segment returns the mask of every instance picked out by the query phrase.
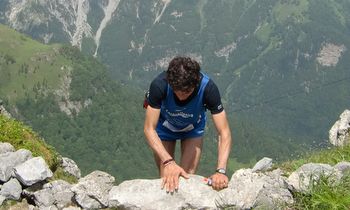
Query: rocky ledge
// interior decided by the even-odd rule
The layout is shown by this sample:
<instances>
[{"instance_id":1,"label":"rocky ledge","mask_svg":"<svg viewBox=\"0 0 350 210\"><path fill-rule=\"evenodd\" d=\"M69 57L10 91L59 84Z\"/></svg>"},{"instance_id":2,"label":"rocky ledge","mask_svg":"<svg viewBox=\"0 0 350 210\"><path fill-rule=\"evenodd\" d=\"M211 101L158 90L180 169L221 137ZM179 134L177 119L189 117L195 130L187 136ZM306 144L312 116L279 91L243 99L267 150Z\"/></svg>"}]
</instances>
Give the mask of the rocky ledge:
<instances>
[{"instance_id":1,"label":"rocky ledge","mask_svg":"<svg viewBox=\"0 0 350 210\"><path fill-rule=\"evenodd\" d=\"M161 179L150 180L142 179L125 181L115 186L115 178L107 173L100 171L95 171L79 179L78 183L72 184L62 180L48 181L53 174L42 157L33 157L30 151L22 149L15 151L11 144L5 143L0 143L0 182L2 183L0 193L0 205L6 200L26 201L28 209L100 209L105 208L132 209L218 209L232 207L236 209L266 208L271 209L281 208L294 202L292 194L296 191L308 193L309 185L318 179L323 175L330 176L336 180L340 180L342 176L350 172L350 162L342 162L335 165L309 163L302 166L286 178L280 169L271 170L272 158L263 158L251 169L240 169L233 174L230 180L228 188L220 191L216 191L206 184L203 176L193 175L188 179L181 178L179 189L176 193L168 193L161 189ZM74 162L66 159L62 164L69 173L73 174L79 178L80 172Z\"/></svg>"},{"instance_id":2,"label":"rocky ledge","mask_svg":"<svg viewBox=\"0 0 350 210\"><path fill-rule=\"evenodd\" d=\"M188 179L180 178L179 190L173 194L161 189L161 179L142 179L125 181L116 186L114 177L105 172L95 171L83 177L80 177L80 170L73 160L66 158L62 158L61 167L68 173L79 179L78 183L72 184L62 180L49 181L53 174L42 157L33 157L30 151L23 149L15 150L13 146L8 143L0 142L0 206L6 200L22 201L19 209L48 209L52 210L59 209L69 210L80 209L102 209L106 208L129 209L220 209L224 208L241 209L282 209L294 202L293 193L298 192L309 193L310 187L324 176L336 182L350 174L350 162L341 162L333 166L327 164L313 163L304 164L288 176L279 168L272 170L272 158L263 158L251 169L240 169L233 174L227 188L217 192L205 183L205 177L193 175ZM342 146L349 143L349 111L346 110L332 128L330 132L330 141Z\"/></svg>"}]
</instances>

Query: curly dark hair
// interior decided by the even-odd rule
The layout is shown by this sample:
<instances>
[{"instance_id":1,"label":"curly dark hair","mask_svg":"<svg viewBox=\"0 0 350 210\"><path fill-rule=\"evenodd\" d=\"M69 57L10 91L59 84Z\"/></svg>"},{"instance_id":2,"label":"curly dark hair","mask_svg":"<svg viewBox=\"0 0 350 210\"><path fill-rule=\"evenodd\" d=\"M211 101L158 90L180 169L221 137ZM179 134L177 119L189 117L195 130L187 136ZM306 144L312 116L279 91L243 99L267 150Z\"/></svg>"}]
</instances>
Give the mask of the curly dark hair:
<instances>
[{"instance_id":1,"label":"curly dark hair","mask_svg":"<svg viewBox=\"0 0 350 210\"><path fill-rule=\"evenodd\" d=\"M198 62L188 57L181 57L179 56L174 58L170 61L168 69L166 73L166 78L169 84L175 92L176 91L181 91L186 92L190 91L198 86L200 82L200 66Z\"/></svg>"}]
</instances>

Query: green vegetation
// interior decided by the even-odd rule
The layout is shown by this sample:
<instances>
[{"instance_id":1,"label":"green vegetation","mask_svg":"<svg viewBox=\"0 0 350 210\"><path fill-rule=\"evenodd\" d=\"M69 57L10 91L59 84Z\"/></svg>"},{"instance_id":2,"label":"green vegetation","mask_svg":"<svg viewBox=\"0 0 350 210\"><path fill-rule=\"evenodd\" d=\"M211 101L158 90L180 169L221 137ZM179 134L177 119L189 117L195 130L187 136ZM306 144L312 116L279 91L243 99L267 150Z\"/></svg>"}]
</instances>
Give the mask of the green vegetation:
<instances>
[{"instance_id":1,"label":"green vegetation","mask_svg":"<svg viewBox=\"0 0 350 210\"><path fill-rule=\"evenodd\" d=\"M25 125L21 122L13 119L8 118L0 114L0 142L7 142L14 146L16 150L21 149L26 149L32 152L32 155L35 157L39 156L43 157L45 161L53 172L54 174L50 180L57 180L59 179L64 180L70 183L77 183L77 178L63 171L63 170L59 165L60 161L61 161L59 153L50 145L45 142L40 136L29 127Z\"/></svg>"},{"instance_id":2,"label":"green vegetation","mask_svg":"<svg viewBox=\"0 0 350 210\"><path fill-rule=\"evenodd\" d=\"M295 0L291 1L281 0L276 5L273 10L274 15L275 15L278 22L281 23L285 22L288 19L292 18L295 22L302 23L309 21L307 16L304 15L307 10L308 12L309 1L307 0Z\"/></svg>"},{"instance_id":3,"label":"green vegetation","mask_svg":"<svg viewBox=\"0 0 350 210\"><path fill-rule=\"evenodd\" d=\"M251 0L219 1L171 1L158 24L153 22L162 9L162 4L149 1L136 5L128 1L121 1L115 16L103 31L97 57L106 67L89 56L84 56L75 49L58 45L43 45L2 26L0 45L0 98L4 100L6 108L17 118L22 120L31 126L62 154L77 161L84 174L96 169L104 170L114 175L119 180L158 176L151 152L145 141L142 129L144 111L141 107L144 94L154 76L165 69L156 65L156 61L178 54L194 54L201 58L202 69L218 84L229 119L234 141L229 163L229 172L242 166L249 166L266 155L280 162L307 150L323 148L328 145L319 144L327 138L327 132L343 110L349 106L350 88L348 68L350 64L350 41L349 37L350 1L302 0L267 0L261 1ZM205 136L203 154L198 174L208 175L214 171L217 155L215 127L209 125ZM329 67L323 66L316 59L322 47L327 43L346 47L336 66ZM40 39L43 35L53 33L52 41L69 42L57 20L49 21L48 28L44 25L29 27L32 37ZM91 2L88 21L92 28L92 33L96 31L104 14L98 2ZM91 38L84 38L81 50L87 54L95 53L95 44ZM222 57L214 54L234 42L236 47ZM131 49L131 42L135 44L137 49ZM40 11L45 8L36 7L36 12Z\"/></svg>"},{"instance_id":4,"label":"green vegetation","mask_svg":"<svg viewBox=\"0 0 350 210\"><path fill-rule=\"evenodd\" d=\"M80 53L78 49L66 46L56 46L56 54L52 59L56 60L56 65L63 68L53 68L47 73L46 77L53 77L60 72L60 76L50 84L49 82L27 89L23 89L24 95L13 97L11 93L4 92L1 87L0 97L4 102L5 107L17 118L29 125L47 140L49 144L54 146L59 153L76 161L84 176L94 170L103 170L115 176L118 182L126 179L158 177L157 169L154 163L153 156L145 140L143 133L143 111L142 104L144 95L143 91L124 84L117 83L111 79L110 72L106 71L105 67L95 59ZM217 156L215 128L211 126L205 141L202 159L199 169L199 173L205 176L211 175L215 169ZM17 75L12 75L6 81L5 87L21 88L22 84L17 82ZM0 79L8 70L10 65L1 64ZM229 165L231 173L239 164L237 159ZM27 73L28 84L36 79L36 75ZM36 65L37 61L27 65L29 69ZM4 26L3 33L14 33L11 29L7 31ZM34 49L43 49L42 44L33 42L39 47ZM40 65L36 71L47 71ZM68 106L67 104L75 104L76 109ZM27 46L18 46L18 51ZM58 169L57 176L62 176ZM20 66L19 59L15 62ZM5 53L0 47L0 53ZM13 62L8 57L8 63ZM42 80L47 80L44 74ZM69 110L68 114L62 110ZM19 52L17 57L22 58ZM16 42L15 38L10 40Z\"/></svg>"},{"instance_id":5,"label":"green vegetation","mask_svg":"<svg viewBox=\"0 0 350 210\"><path fill-rule=\"evenodd\" d=\"M0 142L7 142L14 146L16 150L21 149L26 149L32 152L33 156L42 156L52 170L56 169L59 163L58 153L54 149L53 147L49 145L28 127L23 125L23 123L17 121L12 119L7 118L0 114Z\"/></svg>"},{"instance_id":6,"label":"green vegetation","mask_svg":"<svg viewBox=\"0 0 350 210\"><path fill-rule=\"evenodd\" d=\"M68 63L59 54L58 50L59 46L57 45L47 45L39 44L28 37L4 26L0 24L0 32L2 41L0 43L0 94L5 95L8 101L12 106L19 99L25 98L26 96L35 97L39 94L44 94L58 88L60 84L60 78L66 75Z\"/></svg>"},{"instance_id":7,"label":"green vegetation","mask_svg":"<svg viewBox=\"0 0 350 210\"><path fill-rule=\"evenodd\" d=\"M292 208L296 209L305 210L303 209L312 210L326 209L329 210L346 210L350 208L350 174L341 179L341 181L339 182L332 181L332 179L328 177L322 177L315 183L311 186L310 192L306 194L304 193L298 193L294 194L295 199L295 203Z\"/></svg>"},{"instance_id":8,"label":"green vegetation","mask_svg":"<svg viewBox=\"0 0 350 210\"><path fill-rule=\"evenodd\" d=\"M315 163L323 163L333 165L339 162L346 161L350 162L350 145L342 147L335 147L330 149L326 149L319 151L315 151L308 155L304 155L304 157L302 158L284 162L277 166L275 167L279 167L283 169L284 171L289 172L295 171L298 168L303 165L303 164L312 162Z\"/></svg>"},{"instance_id":9,"label":"green vegetation","mask_svg":"<svg viewBox=\"0 0 350 210\"><path fill-rule=\"evenodd\" d=\"M324 176L310 186L310 192L306 193L294 193L295 203L292 207L294 209L307 209L311 210L326 209L337 209L337 210L350 208L350 173L344 175L340 181L336 181L330 177ZM323 163L333 165L340 162L345 161L350 162L350 145L343 147L336 147L329 149L322 150L317 152L313 152L298 159L285 162L274 167L281 168L288 173L290 173L298 168L304 164L309 163Z\"/></svg>"}]
</instances>

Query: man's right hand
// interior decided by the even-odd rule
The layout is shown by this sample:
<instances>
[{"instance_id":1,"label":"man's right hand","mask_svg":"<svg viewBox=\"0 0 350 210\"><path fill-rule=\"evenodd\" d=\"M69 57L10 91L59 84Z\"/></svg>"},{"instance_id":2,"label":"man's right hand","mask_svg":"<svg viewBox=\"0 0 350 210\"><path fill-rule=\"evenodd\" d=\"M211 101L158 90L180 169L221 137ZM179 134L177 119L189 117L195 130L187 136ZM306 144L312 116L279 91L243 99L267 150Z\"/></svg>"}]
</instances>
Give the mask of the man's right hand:
<instances>
[{"instance_id":1,"label":"man's right hand","mask_svg":"<svg viewBox=\"0 0 350 210\"><path fill-rule=\"evenodd\" d=\"M178 189L179 185L179 177L181 176L187 179L189 178L189 176L184 170L184 169L177 165L175 161L172 161L172 162L166 165L167 166L163 166L162 185L161 189L162 188L163 190L165 186L166 191L171 193Z\"/></svg>"}]
</instances>

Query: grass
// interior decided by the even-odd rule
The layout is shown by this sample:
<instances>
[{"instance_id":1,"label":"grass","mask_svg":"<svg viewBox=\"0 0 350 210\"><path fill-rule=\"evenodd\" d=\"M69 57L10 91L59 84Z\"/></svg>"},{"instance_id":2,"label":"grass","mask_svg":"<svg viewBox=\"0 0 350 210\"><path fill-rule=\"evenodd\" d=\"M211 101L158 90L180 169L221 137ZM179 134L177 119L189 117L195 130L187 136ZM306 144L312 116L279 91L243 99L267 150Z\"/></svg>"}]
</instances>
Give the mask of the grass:
<instances>
[{"instance_id":1,"label":"grass","mask_svg":"<svg viewBox=\"0 0 350 210\"><path fill-rule=\"evenodd\" d=\"M259 29L259 30L256 31L256 35L258 39L264 42L268 42L270 37L271 31L272 33L272 28L271 24L270 24L266 22L264 23L263 23Z\"/></svg>"},{"instance_id":2,"label":"grass","mask_svg":"<svg viewBox=\"0 0 350 210\"><path fill-rule=\"evenodd\" d=\"M284 3L278 2L274 8L273 9L273 13L277 21L277 22L281 23L285 22L288 18L293 17L294 21L303 23L308 21L308 19L303 13L308 10L309 3L308 0L297 0L295 1L284 1Z\"/></svg>"},{"instance_id":3,"label":"grass","mask_svg":"<svg viewBox=\"0 0 350 210\"><path fill-rule=\"evenodd\" d=\"M0 42L0 95L5 96L11 104L15 104L16 100L24 97L27 95L34 97L35 96L34 87L44 87L43 89L51 91L59 88L61 82L60 77L66 74L67 68L61 68L64 66L69 66L70 62L61 55L58 50L61 45L45 45L38 42L5 26L0 24L0 33L1 35ZM6 62L6 58L10 58L11 62Z\"/></svg>"},{"instance_id":4,"label":"grass","mask_svg":"<svg viewBox=\"0 0 350 210\"><path fill-rule=\"evenodd\" d=\"M336 181L329 177L323 176L313 184L310 188L309 193L295 192L293 196L295 201L295 202L291 207L291 209L303 209L310 210L327 209L341 210L350 209L350 173L347 173L340 181ZM313 154L306 155L300 159L288 161L275 166L276 168L280 168L285 171L287 175L294 171L304 164L309 163L321 163L333 165L343 161L347 161L350 162L350 145L342 147L335 147L328 149L312 153Z\"/></svg>"},{"instance_id":5,"label":"grass","mask_svg":"<svg viewBox=\"0 0 350 210\"><path fill-rule=\"evenodd\" d=\"M303 193L295 193L294 195L295 203L293 207L296 209L316 210L320 209L339 210L343 210L350 209L350 174L348 174L339 182L335 182L334 180L327 177L321 177L315 184L310 187L311 189L310 193L307 194Z\"/></svg>"},{"instance_id":6,"label":"grass","mask_svg":"<svg viewBox=\"0 0 350 210\"><path fill-rule=\"evenodd\" d=\"M21 149L26 149L32 152L33 157L39 156L43 157L43 158L53 172L53 177L50 179L51 181L60 179L72 184L78 182L78 179L64 171L60 166L61 159L59 155L53 147L49 145L33 131L22 123L13 119L10 119L0 114L0 142L5 142L9 143L14 146L16 150Z\"/></svg>"},{"instance_id":7,"label":"grass","mask_svg":"<svg viewBox=\"0 0 350 210\"><path fill-rule=\"evenodd\" d=\"M350 145L346 145L348 146L340 147L335 147L312 153L313 154L306 155L302 158L285 162L275 166L276 167L280 168L285 171L285 172L290 173L294 171L304 164L309 163L323 163L333 165L339 162L346 161L350 162Z\"/></svg>"},{"instance_id":8,"label":"grass","mask_svg":"<svg viewBox=\"0 0 350 210\"><path fill-rule=\"evenodd\" d=\"M21 149L26 149L32 152L33 156L42 156L45 160L49 166L51 170L55 171L59 164L59 156L52 146L49 145L28 127L17 121L12 119L7 118L0 114L0 142L7 142L14 146L16 150Z\"/></svg>"}]
</instances>

